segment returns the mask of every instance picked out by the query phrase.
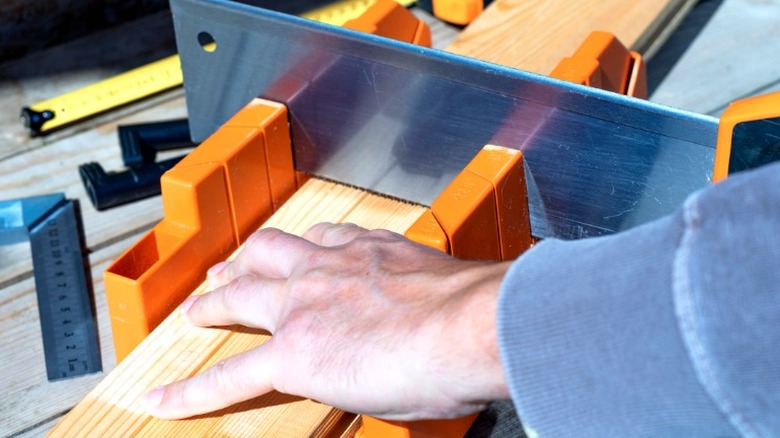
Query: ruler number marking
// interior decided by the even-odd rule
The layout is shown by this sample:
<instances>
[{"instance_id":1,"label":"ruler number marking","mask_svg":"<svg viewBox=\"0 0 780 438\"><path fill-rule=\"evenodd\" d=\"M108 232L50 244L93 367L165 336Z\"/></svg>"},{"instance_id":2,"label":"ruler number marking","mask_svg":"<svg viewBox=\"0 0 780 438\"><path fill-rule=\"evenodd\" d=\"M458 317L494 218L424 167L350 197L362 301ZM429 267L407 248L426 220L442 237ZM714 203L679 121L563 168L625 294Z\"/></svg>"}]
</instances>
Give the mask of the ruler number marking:
<instances>
[{"instance_id":1,"label":"ruler number marking","mask_svg":"<svg viewBox=\"0 0 780 438\"><path fill-rule=\"evenodd\" d=\"M92 311L87 280L80 260L82 256L78 234L69 231L78 229L75 214L75 204L64 206L54 213L36 229L31 231L30 235L35 267L35 276L46 360L47 372L50 380L76 376L101 370L95 323Z\"/></svg>"}]
</instances>

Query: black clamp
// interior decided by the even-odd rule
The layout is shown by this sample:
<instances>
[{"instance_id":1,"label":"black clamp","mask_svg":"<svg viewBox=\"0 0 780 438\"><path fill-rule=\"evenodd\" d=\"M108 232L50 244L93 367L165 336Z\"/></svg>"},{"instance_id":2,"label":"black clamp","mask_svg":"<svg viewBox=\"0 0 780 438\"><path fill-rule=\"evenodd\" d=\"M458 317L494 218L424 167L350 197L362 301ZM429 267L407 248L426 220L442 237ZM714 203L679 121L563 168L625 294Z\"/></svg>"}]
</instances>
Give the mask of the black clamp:
<instances>
[{"instance_id":1,"label":"black clamp","mask_svg":"<svg viewBox=\"0 0 780 438\"><path fill-rule=\"evenodd\" d=\"M92 203L97 210L103 210L160 194L160 177L168 170L175 166L187 154L156 162L157 152L197 147L190 139L189 124L187 118L178 120L119 126L118 134L122 157L126 170L106 172L98 162L85 163L79 166L79 172L86 191Z\"/></svg>"}]
</instances>

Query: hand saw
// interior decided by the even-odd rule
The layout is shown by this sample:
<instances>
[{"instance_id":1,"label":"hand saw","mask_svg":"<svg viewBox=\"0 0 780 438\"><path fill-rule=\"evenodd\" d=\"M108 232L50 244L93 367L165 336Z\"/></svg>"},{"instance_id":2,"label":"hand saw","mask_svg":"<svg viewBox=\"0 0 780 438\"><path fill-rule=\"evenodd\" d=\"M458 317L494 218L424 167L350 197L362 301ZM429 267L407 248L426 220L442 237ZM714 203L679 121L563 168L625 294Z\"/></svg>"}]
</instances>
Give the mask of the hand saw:
<instances>
[{"instance_id":1,"label":"hand saw","mask_svg":"<svg viewBox=\"0 0 780 438\"><path fill-rule=\"evenodd\" d=\"M537 237L578 238L613 233L673 212L687 195L711 181L717 126L716 119L435 50L427 49L329 26L226 0L171 0L193 138L202 141L255 96L284 103L289 110L296 170L427 206L486 143L521 149L524 153L533 234ZM203 33L213 37L220 49L206 52L197 41Z\"/></svg>"}]
</instances>

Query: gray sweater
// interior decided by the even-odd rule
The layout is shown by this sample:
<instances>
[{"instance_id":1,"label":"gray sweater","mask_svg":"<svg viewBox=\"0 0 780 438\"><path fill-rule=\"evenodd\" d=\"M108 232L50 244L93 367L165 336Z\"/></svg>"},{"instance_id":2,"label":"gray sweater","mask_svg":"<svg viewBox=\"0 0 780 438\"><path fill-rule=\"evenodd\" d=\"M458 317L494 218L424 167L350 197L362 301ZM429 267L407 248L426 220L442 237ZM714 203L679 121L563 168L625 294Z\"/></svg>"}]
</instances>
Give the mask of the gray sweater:
<instances>
[{"instance_id":1,"label":"gray sweater","mask_svg":"<svg viewBox=\"0 0 780 438\"><path fill-rule=\"evenodd\" d=\"M528 435L546 437L723 437L727 436L780 437L780 163L732 176L727 180L691 195L677 213L629 231L605 237L566 242L546 239L513 263L500 289L498 319L499 347L514 403Z\"/></svg>"}]
</instances>

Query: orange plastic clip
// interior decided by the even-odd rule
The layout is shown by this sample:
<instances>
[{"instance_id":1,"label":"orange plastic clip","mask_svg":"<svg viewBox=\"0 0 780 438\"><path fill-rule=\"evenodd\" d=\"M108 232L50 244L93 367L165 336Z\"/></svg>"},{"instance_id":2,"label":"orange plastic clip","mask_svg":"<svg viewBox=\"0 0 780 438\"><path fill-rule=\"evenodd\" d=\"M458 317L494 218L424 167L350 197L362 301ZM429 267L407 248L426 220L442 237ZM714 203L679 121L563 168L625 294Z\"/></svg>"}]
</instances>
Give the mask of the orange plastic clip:
<instances>
[{"instance_id":1,"label":"orange plastic clip","mask_svg":"<svg viewBox=\"0 0 780 438\"><path fill-rule=\"evenodd\" d=\"M647 99L647 89L646 68L640 53L627 50L613 34L601 31L594 31L585 40L573 55L562 60L549 75L555 78L640 98Z\"/></svg>"},{"instance_id":2,"label":"orange plastic clip","mask_svg":"<svg viewBox=\"0 0 780 438\"><path fill-rule=\"evenodd\" d=\"M430 47L432 42L430 29L424 21L417 18L403 6L394 0L378 0L359 17L346 22L343 27L354 30L378 35L423 46Z\"/></svg>"},{"instance_id":3,"label":"orange plastic clip","mask_svg":"<svg viewBox=\"0 0 780 438\"><path fill-rule=\"evenodd\" d=\"M121 360L204 279L206 270L232 252L264 221L293 193L296 187L286 108L280 104L259 99L255 99L161 178L161 185L164 219L140 240L117 259L105 272L105 285L117 360Z\"/></svg>"},{"instance_id":4,"label":"orange plastic clip","mask_svg":"<svg viewBox=\"0 0 780 438\"><path fill-rule=\"evenodd\" d=\"M744 99L731 103L721 117L719 125L713 173L713 183L725 179L729 174L754 168L772 162L780 160L780 107L780 92L767 94Z\"/></svg>"},{"instance_id":5,"label":"orange plastic clip","mask_svg":"<svg viewBox=\"0 0 780 438\"><path fill-rule=\"evenodd\" d=\"M405 233L406 238L465 259L506 260L513 259L532 245L525 180L523 169L522 153L516 150L489 145L484 147L468 165L433 202L431 209L425 212ZM364 416L357 436L363 438L450 438L461 437L468 431L476 416L472 415L452 420L438 420L407 422L386 421Z\"/></svg>"}]
</instances>

